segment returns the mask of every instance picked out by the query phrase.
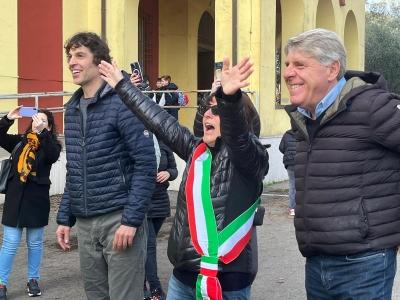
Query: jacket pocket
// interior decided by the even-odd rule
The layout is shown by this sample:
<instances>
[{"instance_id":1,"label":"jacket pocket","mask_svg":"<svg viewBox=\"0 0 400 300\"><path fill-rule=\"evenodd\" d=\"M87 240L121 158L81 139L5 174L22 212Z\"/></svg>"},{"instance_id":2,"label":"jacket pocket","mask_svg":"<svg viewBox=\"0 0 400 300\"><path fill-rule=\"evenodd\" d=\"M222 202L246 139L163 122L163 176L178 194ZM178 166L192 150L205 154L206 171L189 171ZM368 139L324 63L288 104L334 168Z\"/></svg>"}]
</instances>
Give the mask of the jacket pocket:
<instances>
[{"instance_id":1,"label":"jacket pocket","mask_svg":"<svg viewBox=\"0 0 400 300\"><path fill-rule=\"evenodd\" d=\"M120 174L121 180L121 186L127 191L129 191L129 186L127 178L127 175L126 175L122 166L121 161L122 160L118 159L118 166Z\"/></svg>"}]
</instances>

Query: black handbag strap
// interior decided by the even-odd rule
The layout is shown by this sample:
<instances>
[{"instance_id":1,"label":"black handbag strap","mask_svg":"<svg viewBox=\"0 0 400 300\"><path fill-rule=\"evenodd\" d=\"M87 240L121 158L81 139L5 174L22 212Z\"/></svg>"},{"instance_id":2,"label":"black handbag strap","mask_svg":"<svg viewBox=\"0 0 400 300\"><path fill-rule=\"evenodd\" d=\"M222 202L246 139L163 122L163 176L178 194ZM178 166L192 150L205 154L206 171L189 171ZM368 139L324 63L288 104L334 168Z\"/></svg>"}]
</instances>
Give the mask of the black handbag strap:
<instances>
[{"instance_id":1,"label":"black handbag strap","mask_svg":"<svg viewBox=\"0 0 400 300\"><path fill-rule=\"evenodd\" d=\"M20 141L20 143L19 141L13 149L10 155L10 159L11 159L13 158L15 153L22 143L22 141Z\"/></svg>"}]
</instances>

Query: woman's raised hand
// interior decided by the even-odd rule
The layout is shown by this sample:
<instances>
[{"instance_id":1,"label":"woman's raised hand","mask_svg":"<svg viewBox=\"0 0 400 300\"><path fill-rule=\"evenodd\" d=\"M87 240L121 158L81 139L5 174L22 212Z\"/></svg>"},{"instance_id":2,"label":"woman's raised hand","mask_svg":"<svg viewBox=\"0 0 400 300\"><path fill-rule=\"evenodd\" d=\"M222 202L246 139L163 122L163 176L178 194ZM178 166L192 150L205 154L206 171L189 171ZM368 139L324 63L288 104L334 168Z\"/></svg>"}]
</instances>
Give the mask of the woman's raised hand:
<instances>
[{"instance_id":1,"label":"woman's raised hand","mask_svg":"<svg viewBox=\"0 0 400 300\"><path fill-rule=\"evenodd\" d=\"M102 60L100 64L98 65L100 73L101 73L101 78L107 82L110 86L115 87L119 81L123 79L123 76L117 65L115 61L112 61L112 64L109 63L103 60Z\"/></svg>"},{"instance_id":2,"label":"woman's raised hand","mask_svg":"<svg viewBox=\"0 0 400 300\"><path fill-rule=\"evenodd\" d=\"M21 104L20 106L18 106L12 110L7 114L7 118L10 120L13 120L18 119L23 117L21 116L19 111L22 106Z\"/></svg>"},{"instance_id":3,"label":"woman's raised hand","mask_svg":"<svg viewBox=\"0 0 400 300\"><path fill-rule=\"evenodd\" d=\"M236 65L232 67L230 66L230 62L229 58L224 58L223 62L223 66L221 74L221 84L224 94L228 95L232 95L236 93L240 89L249 85L249 83L247 80L253 71L253 63L251 62L249 57L246 57Z\"/></svg>"}]
</instances>

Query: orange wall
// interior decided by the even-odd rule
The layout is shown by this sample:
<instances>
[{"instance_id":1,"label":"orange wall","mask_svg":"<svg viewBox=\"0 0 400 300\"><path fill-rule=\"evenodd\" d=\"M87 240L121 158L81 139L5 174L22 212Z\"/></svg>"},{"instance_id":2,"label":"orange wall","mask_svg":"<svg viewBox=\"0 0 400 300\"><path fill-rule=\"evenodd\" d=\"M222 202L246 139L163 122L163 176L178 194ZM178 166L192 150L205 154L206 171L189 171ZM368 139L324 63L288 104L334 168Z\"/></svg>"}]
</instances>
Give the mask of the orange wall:
<instances>
[{"instance_id":1,"label":"orange wall","mask_svg":"<svg viewBox=\"0 0 400 300\"><path fill-rule=\"evenodd\" d=\"M62 82L62 63L63 59L61 50L63 45L62 36L62 0L18 0L18 93L62 91L63 87ZM58 107L63 105L62 97L44 97L39 100L39 108L54 107ZM60 133L63 129L63 124L62 113L55 113L56 123ZM28 125L30 119L24 117L19 124L19 131L23 132ZM34 102L32 98L28 99L19 99L19 105L33 106Z\"/></svg>"}]
</instances>

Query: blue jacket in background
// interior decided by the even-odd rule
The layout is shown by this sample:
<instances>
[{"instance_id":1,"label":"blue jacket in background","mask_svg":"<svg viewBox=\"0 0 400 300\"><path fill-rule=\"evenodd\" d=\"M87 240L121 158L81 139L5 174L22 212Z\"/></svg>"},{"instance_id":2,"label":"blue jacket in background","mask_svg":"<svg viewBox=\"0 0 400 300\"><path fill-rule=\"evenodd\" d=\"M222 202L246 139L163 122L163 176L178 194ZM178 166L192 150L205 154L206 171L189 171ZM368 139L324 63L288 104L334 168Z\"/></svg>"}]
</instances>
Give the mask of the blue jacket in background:
<instances>
[{"instance_id":1,"label":"blue jacket in background","mask_svg":"<svg viewBox=\"0 0 400 300\"><path fill-rule=\"evenodd\" d=\"M153 193L156 174L156 162L152 135L136 117L125 105L110 86L104 85L98 91L95 102L90 104L87 109L86 133L83 132L82 115L79 106L79 102L83 93L81 89L77 90L65 107L65 137L67 164L67 172L66 185L57 216L57 223L61 225L73 226L75 222L75 217L91 217L105 214L119 210L123 210L121 224L136 227L140 226L145 216Z\"/></svg>"}]
</instances>

